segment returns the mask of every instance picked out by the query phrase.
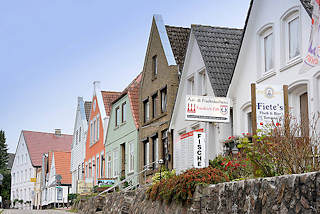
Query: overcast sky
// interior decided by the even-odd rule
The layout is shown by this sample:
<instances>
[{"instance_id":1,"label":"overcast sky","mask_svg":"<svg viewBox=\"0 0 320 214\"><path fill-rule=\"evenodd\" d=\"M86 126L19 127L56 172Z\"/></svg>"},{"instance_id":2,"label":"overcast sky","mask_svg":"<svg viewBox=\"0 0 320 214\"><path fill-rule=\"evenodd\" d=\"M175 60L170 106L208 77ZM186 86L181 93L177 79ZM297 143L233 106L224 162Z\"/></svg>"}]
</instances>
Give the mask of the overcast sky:
<instances>
[{"instance_id":1,"label":"overcast sky","mask_svg":"<svg viewBox=\"0 0 320 214\"><path fill-rule=\"evenodd\" d=\"M0 128L5 131L10 152L15 152L21 130L53 132L55 128L61 128L63 133L72 134L78 96L83 96L86 100L90 100L93 92L93 81L97 80L101 81L101 87L105 90L121 91L142 70L151 23L153 14L161 14L165 23L169 25L188 27L192 24L243 28L250 0L231 0L227 1L215 0L163 0L159 1L141 0L114 1L102 0L2 0L0 4Z\"/></svg>"}]
</instances>

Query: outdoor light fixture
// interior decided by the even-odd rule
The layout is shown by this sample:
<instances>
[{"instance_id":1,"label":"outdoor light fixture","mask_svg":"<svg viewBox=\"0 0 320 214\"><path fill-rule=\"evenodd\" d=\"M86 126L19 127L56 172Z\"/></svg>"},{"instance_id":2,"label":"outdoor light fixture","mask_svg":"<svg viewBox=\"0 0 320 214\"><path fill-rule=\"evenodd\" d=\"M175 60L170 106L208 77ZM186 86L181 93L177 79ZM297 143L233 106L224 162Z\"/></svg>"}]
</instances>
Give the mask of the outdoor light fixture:
<instances>
[{"instance_id":1,"label":"outdoor light fixture","mask_svg":"<svg viewBox=\"0 0 320 214\"><path fill-rule=\"evenodd\" d=\"M164 160L163 159L159 159L161 160L158 160L158 162L160 165L160 182L161 180L162 176L161 178L161 172L162 164L164 164Z\"/></svg>"}]
</instances>

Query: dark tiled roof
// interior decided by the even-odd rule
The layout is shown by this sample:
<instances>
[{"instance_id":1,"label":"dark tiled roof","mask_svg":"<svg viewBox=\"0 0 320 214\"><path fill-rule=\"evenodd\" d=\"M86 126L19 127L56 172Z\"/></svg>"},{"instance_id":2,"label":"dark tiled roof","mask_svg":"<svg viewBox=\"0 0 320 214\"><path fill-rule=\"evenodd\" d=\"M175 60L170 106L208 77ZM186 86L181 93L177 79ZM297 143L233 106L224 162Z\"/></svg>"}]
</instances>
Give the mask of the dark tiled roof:
<instances>
[{"instance_id":1,"label":"dark tiled roof","mask_svg":"<svg viewBox=\"0 0 320 214\"><path fill-rule=\"evenodd\" d=\"M310 16L311 16L313 8L311 4L311 0L300 0L302 5L303 5L306 10Z\"/></svg>"},{"instance_id":2,"label":"dark tiled roof","mask_svg":"<svg viewBox=\"0 0 320 214\"><path fill-rule=\"evenodd\" d=\"M226 96L232 78L239 49L243 30L239 29L206 26L196 25L192 25L192 32L195 36L202 56L206 67L207 73L214 91L215 95L219 97Z\"/></svg>"},{"instance_id":3,"label":"dark tiled roof","mask_svg":"<svg viewBox=\"0 0 320 214\"><path fill-rule=\"evenodd\" d=\"M179 69L181 72L183 67L186 51L187 47L190 33L190 28L188 28L178 27L165 25L166 29L171 46L177 65L178 63Z\"/></svg>"},{"instance_id":4,"label":"dark tiled roof","mask_svg":"<svg viewBox=\"0 0 320 214\"><path fill-rule=\"evenodd\" d=\"M107 117L108 116L110 116L110 113L112 105L111 105L113 101L119 97L121 93L121 92L105 91L101 91L103 99L105 109Z\"/></svg>"},{"instance_id":5,"label":"dark tiled roof","mask_svg":"<svg viewBox=\"0 0 320 214\"><path fill-rule=\"evenodd\" d=\"M12 168L13 163L15 156L15 154L11 153L8 153L8 160L7 167L10 171Z\"/></svg>"},{"instance_id":6,"label":"dark tiled roof","mask_svg":"<svg viewBox=\"0 0 320 214\"><path fill-rule=\"evenodd\" d=\"M92 103L91 101L85 101L84 104L86 119L88 122L89 120L91 111L91 107Z\"/></svg>"},{"instance_id":7,"label":"dark tiled roof","mask_svg":"<svg viewBox=\"0 0 320 214\"><path fill-rule=\"evenodd\" d=\"M36 132L32 131L28 131L22 130L24 137L33 166L41 166L42 164L42 154L47 153L51 150L67 151L71 151L72 137L74 136L70 135L62 134L58 136L52 133Z\"/></svg>"}]
</instances>

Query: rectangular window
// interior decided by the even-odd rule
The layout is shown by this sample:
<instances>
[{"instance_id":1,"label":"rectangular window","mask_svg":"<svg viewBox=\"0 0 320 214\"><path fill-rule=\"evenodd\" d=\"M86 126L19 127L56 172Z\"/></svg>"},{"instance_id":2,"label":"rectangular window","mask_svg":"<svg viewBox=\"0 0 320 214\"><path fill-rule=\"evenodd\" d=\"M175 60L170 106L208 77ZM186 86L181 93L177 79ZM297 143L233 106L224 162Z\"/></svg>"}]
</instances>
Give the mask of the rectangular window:
<instances>
[{"instance_id":1,"label":"rectangular window","mask_svg":"<svg viewBox=\"0 0 320 214\"><path fill-rule=\"evenodd\" d=\"M78 130L76 132L75 141L76 145L78 142Z\"/></svg>"},{"instance_id":2,"label":"rectangular window","mask_svg":"<svg viewBox=\"0 0 320 214\"><path fill-rule=\"evenodd\" d=\"M104 154L101 154L101 162L100 173L101 177L104 177L105 176L103 172L104 168L104 164L105 166L104 161Z\"/></svg>"},{"instance_id":3,"label":"rectangular window","mask_svg":"<svg viewBox=\"0 0 320 214\"><path fill-rule=\"evenodd\" d=\"M187 83L188 89L188 95L195 95L195 90L194 81L194 77L188 79L188 85Z\"/></svg>"},{"instance_id":4,"label":"rectangular window","mask_svg":"<svg viewBox=\"0 0 320 214\"><path fill-rule=\"evenodd\" d=\"M79 129L79 141L77 142L81 142L81 126Z\"/></svg>"},{"instance_id":5,"label":"rectangular window","mask_svg":"<svg viewBox=\"0 0 320 214\"><path fill-rule=\"evenodd\" d=\"M144 164L145 166L149 164L149 141L145 141L144 144Z\"/></svg>"},{"instance_id":6,"label":"rectangular window","mask_svg":"<svg viewBox=\"0 0 320 214\"><path fill-rule=\"evenodd\" d=\"M248 132L251 133L252 133L252 119L251 112L247 113L247 118Z\"/></svg>"},{"instance_id":7,"label":"rectangular window","mask_svg":"<svg viewBox=\"0 0 320 214\"><path fill-rule=\"evenodd\" d=\"M126 122L126 110L127 112L126 107L126 103L125 101L122 105L122 123Z\"/></svg>"},{"instance_id":8,"label":"rectangular window","mask_svg":"<svg viewBox=\"0 0 320 214\"><path fill-rule=\"evenodd\" d=\"M107 176L108 178L112 178L112 156L111 152L109 152L106 157L107 157Z\"/></svg>"},{"instance_id":9,"label":"rectangular window","mask_svg":"<svg viewBox=\"0 0 320 214\"><path fill-rule=\"evenodd\" d=\"M161 111L162 113L166 112L167 108L167 88L165 87L166 88L162 89L160 93L161 93Z\"/></svg>"},{"instance_id":10,"label":"rectangular window","mask_svg":"<svg viewBox=\"0 0 320 214\"><path fill-rule=\"evenodd\" d=\"M95 175L95 159L93 159L92 162L92 176L94 179Z\"/></svg>"},{"instance_id":11,"label":"rectangular window","mask_svg":"<svg viewBox=\"0 0 320 214\"><path fill-rule=\"evenodd\" d=\"M99 139L99 130L100 126L99 122L100 118L99 120L99 114L97 117L97 121L96 124L97 122L96 136L96 141L100 140Z\"/></svg>"},{"instance_id":12,"label":"rectangular window","mask_svg":"<svg viewBox=\"0 0 320 214\"><path fill-rule=\"evenodd\" d=\"M63 189L61 188L56 188L57 192L57 200L59 200L59 201L63 199Z\"/></svg>"},{"instance_id":13,"label":"rectangular window","mask_svg":"<svg viewBox=\"0 0 320 214\"><path fill-rule=\"evenodd\" d=\"M115 125L116 127L120 125L120 115L121 117L120 112L120 108L118 107L117 106L116 110Z\"/></svg>"},{"instance_id":14,"label":"rectangular window","mask_svg":"<svg viewBox=\"0 0 320 214\"><path fill-rule=\"evenodd\" d=\"M144 122L150 121L149 120L149 100L148 99L143 102L144 108Z\"/></svg>"},{"instance_id":15,"label":"rectangular window","mask_svg":"<svg viewBox=\"0 0 320 214\"><path fill-rule=\"evenodd\" d=\"M162 130L162 137L163 151L162 155L163 155L162 157L165 161L166 159L166 154L167 156L169 152L168 147L168 130L164 130L163 132Z\"/></svg>"},{"instance_id":16,"label":"rectangular window","mask_svg":"<svg viewBox=\"0 0 320 214\"><path fill-rule=\"evenodd\" d=\"M152 97L152 116L154 119L157 115L157 94L154 94Z\"/></svg>"},{"instance_id":17,"label":"rectangular window","mask_svg":"<svg viewBox=\"0 0 320 214\"><path fill-rule=\"evenodd\" d=\"M134 149L133 142L130 142L129 145L129 172L133 172L134 170Z\"/></svg>"},{"instance_id":18,"label":"rectangular window","mask_svg":"<svg viewBox=\"0 0 320 214\"><path fill-rule=\"evenodd\" d=\"M93 143L93 125L92 120L90 126L91 126L90 131L90 145L94 144Z\"/></svg>"},{"instance_id":19,"label":"rectangular window","mask_svg":"<svg viewBox=\"0 0 320 214\"><path fill-rule=\"evenodd\" d=\"M113 177L118 177L119 173L119 150L117 149L113 151L113 155L114 159L113 164Z\"/></svg>"},{"instance_id":20,"label":"rectangular window","mask_svg":"<svg viewBox=\"0 0 320 214\"><path fill-rule=\"evenodd\" d=\"M154 164L154 168L158 168L158 164L159 156L158 152L159 152L158 140L158 136L156 136L152 138L153 150L153 162L157 162Z\"/></svg>"},{"instance_id":21,"label":"rectangular window","mask_svg":"<svg viewBox=\"0 0 320 214\"><path fill-rule=\"evenodd\" d=\"M205 96L206 94L207 96L206 83L206 75L205 71L202 71L199 76L200 76L200 85L199 83L200 87L201 95Z\"/></svg>"},{"instance_id":22,"label":"rectangular window","mask_svg":"<svg viewBox=\"0 0 320 214\"><path fill-rule=\"evenodd\" d=\"M100 177L100 173L98 172L100 172L99 168L100 170L99 166L100 162L99 159L99 155L96 159L96 178Z\"/></svg>"},{"instance_id":23,"label":"rectangular window","mask_svg":"<svg viewBox=\"0 0 320 214\"><path fill-rule=\"evenodd\" d=\"M273 33L271 33L264 37L264 56L265 68L265 72L267 72L273 69L274 64L273 59Z\"/></svg>"},{"instance_id":24,"label":"rectangular window","mask_svg":"<svg viewBox=\"0 0 320 214\"><path fill-rule=\"evenodd\" d=\"M89 163L89 170L88 168L89 174L89 178L93 177L92 176L92 165L90 160Z\"/></svg>"},{"instance_id":25,"label":"rectangular window","mask_svg":"<svg viewBox=\"0 0 320 214\"><path fill-rule=\"evenodd\" d=\"M153 76L156 77L158 72L157 69L157 56L156 55L152 57L152 62Z\"/></svg>"},{"instance_id":26,"label":"rectangular window","mask_svg":"<svg viewBox=\"0 0 320 214\"><path fill-rule=\"evenodd\" d=\"M289 37L289 59L291 59L299 55L300 55L299 40L299 19L297 16L296 18L292 20L288 23Z\"/></svg>"}]
</instances>

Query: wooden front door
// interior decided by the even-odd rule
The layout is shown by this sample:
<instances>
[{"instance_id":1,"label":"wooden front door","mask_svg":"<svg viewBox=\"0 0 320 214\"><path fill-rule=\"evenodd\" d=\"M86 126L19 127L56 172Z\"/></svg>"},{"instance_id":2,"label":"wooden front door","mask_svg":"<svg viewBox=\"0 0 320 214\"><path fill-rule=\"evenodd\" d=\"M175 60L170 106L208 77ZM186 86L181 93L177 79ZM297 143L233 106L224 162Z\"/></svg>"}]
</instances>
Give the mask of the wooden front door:
<instances>
[{"instance_id":1,"label":"wooden front door","mask_svg":"<svg viewBox=\"0 0 320 214\"><path fill-rule=\"evenodd\" d=\"M301 95L300 96L300 108L301 128L302 136L308 136L309 132L309 122L308 105L308 94L307 92Z\"/></svg>"}]
</instances>

